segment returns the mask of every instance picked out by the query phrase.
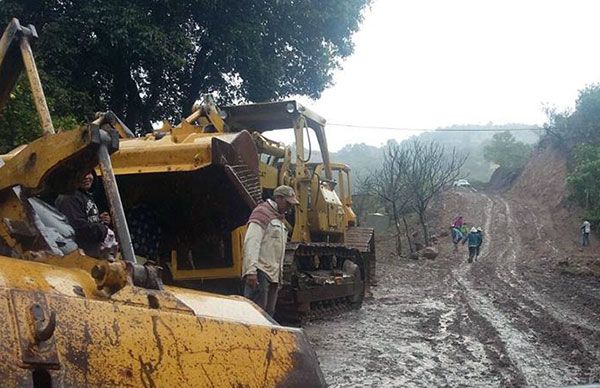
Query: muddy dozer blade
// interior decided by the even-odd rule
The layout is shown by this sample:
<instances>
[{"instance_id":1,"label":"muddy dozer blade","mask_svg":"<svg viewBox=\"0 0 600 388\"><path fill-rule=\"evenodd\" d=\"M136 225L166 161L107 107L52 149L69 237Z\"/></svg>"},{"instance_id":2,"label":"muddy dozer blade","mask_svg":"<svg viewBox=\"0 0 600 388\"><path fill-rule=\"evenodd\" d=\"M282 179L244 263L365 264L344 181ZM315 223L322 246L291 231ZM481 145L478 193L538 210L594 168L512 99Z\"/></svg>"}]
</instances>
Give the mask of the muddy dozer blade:
<instances>
[{"instance_id":1,"label":"muddy dozer blade","mask_svg":"<svg viewBox=\"0 0 600 388\"><path fill-rule=\"evenodd\" d=\"M251 303L240 297L228 297L174 288L164 291L150 290L127 286L109 298L99 294L91 277L86 271L0 257L0 313L4 320L0 328L0 378L3 386L13 387L28 386L123 386L156 387L177 386L312 387L325 385L316 357L301 330L278 326Z\"/></svg>"},{"instance_id":2,"label":"muddy dozer blade","mask_svg":"<svg viewBox=\"0 0 600 388\"><path fill-rule=\"evenodd\" d=\"M376 269L375 238L373 228L359 227L349 227L345 236L345 241L348 246L357 249L361 254L366 263L366 268L367 272L366 277L368 286L377 286Z\"/></svg>"}]
</instances>

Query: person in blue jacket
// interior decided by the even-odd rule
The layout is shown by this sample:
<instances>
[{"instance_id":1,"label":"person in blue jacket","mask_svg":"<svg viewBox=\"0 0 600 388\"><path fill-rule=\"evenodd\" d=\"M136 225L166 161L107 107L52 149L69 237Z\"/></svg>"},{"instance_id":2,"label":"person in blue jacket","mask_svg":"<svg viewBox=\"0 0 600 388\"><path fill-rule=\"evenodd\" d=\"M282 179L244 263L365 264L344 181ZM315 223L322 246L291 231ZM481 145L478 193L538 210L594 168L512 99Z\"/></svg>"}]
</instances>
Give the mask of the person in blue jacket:
<instances>
[{"instance_id":1,"label":"person in blue jacket","mask_svg":"<svg viewBox=\"0 0 600 388\"><path fill-rule=\"evenodd\" d=\"M460 229L454 226L451 226L451 234L452 240L454 247L454 252L458 252L458 244L463 240L464 236L460 230Z\"/></svg>"},{"instance_id":2,"label":"person in blue jacket","mask_svg":"<svg viewBox=\"0 0 600 388\"><path fill-rule=\"evenodd\" d=\"M482 242L482 236L475 227L472 227L463 242L464 245L468 240L469 257L467 262L472 263L474 258L475 258L480 247Z\"/></svg>"}]
</instances>

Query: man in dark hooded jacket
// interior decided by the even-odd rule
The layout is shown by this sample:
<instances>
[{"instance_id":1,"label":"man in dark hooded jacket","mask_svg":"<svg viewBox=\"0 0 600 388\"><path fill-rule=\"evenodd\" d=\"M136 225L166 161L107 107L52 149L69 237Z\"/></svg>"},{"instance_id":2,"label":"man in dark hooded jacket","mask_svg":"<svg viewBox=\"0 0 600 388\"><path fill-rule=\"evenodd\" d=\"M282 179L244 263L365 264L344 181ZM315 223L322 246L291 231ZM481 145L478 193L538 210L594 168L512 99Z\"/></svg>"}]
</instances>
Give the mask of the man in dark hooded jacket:
<instances>
[{"instance_id":1,"label":"man in dark hooded jacket","mask_svg":"<svg viewBox=\"0 0 600 388\"><path fill-rule=\"evenodd\" d=\"M61 195L56 199L55 204L56 208L66 216L75 231L75 238L79 248L83 249L87 255L94 257L100 257L100 247L109 232L110 216L107 212L100 213L90 190L93 183L94 177L91 171L83 176L78 188L73 194L67 195Z\"/></svg>"}]
</instances>

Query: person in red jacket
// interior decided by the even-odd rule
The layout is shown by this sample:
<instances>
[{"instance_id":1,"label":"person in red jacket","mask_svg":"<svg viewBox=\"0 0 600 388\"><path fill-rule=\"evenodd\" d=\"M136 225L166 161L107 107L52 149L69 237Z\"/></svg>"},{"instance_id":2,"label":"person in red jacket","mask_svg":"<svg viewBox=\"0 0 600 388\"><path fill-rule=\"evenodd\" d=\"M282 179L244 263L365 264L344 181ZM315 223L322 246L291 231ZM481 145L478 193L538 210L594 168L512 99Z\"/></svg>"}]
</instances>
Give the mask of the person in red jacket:
<instances>
[{"instance_id":1,"label":"person in red jacket","mask_svg":"<svg viewBox=\"0 0 600 388\"><path fill-rule=\"evenodd\" d=\"M244 296L256 303L271 316L274 314L281 277L287 239L287 232L284 217L287 210L298 203L294 190L288 186L279 186L274 190L272 198L258 205L253 211L248 221L248 228L245 236L243 250L243 264Z\"/></svg>"},{"instance_id":2,"label":"person in red jacket","mask_svg":"<svg viewBox=\"0 0 600 388\"><path fill-rule=\"evenodd\" d=\"M457 216L459 217L455 218L451 225L454 229L455 228L461 229L464 223L464 220L462 216Z\"/></svg>"}]
</instances>

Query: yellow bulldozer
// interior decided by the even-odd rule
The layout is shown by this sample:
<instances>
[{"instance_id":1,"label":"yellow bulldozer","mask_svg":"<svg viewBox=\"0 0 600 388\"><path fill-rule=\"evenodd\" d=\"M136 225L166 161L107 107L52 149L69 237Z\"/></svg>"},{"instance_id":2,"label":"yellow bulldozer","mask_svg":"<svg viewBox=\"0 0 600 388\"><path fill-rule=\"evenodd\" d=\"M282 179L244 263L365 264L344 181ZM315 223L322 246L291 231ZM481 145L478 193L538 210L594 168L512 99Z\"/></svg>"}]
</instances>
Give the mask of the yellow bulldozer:
<instances>
[{"instance_id":1,"label":"yellow bulldozer","mask_svg":"<svg viewBox=\"0 0 600 388\"><path fill-rule=\"evenodd\" d=\"M147 234L133 235L134 241L161 241L150 257L167 269L166 283L226 293L239 293L242 264L242 247L247 219L255 205L269 196L277 185L286 184L295 188L300 204L288 217L291 233L284 264L284 281L278 302L276 316L278 320L296 321L360 307L368 284L374 279L375 257L373 229L356 227L356 217L351 208L352 201L348 166L330 163L324 128L325 120L296 101L232 106L218 108L210 96L204 96L194 107L191 115L175 126L164 121L162 128L143 138L131 138L122 140L120 150L112 154L112 162L127 211L151 222L141 222L140 230L160 231L149 238ZM292 128L295 135L296 155L293 159L291 148L267 139L262 132ZM309 128L315 133L320 147L322 161L311 163L304 156L304 145L311 140L307 133Z\"/></svg>"},{"instance_id":2,"label":"yellow bulldozer","mask_svg":"<svg viewBox=\"0 0 600 388\"><path fill-rule=\"evenodd\" d=\"M35 65L30 44L37 36L34 26L23 26L14 18L0 39L0 113L11 96L11 92L24 66L29 80L43 131L43 136L0 157L0 318L0 380L2 386L16 387L109 386L242 386L246 387L287 386L305 387L325 385L316 357L301 330L278 325L253 304L241 297L229 297L162 285L159 268L150 261L140 264L136 256L110 158L119 148L118 130L123 128L110 114L102 115L94 122L72 131L55 131ZM73 229L64 216L43 199L74 190L83 174L99 165L107 201L122 251L116 258L102 260L88 256L76 246Z\"/></svg>"}]
</instances>

